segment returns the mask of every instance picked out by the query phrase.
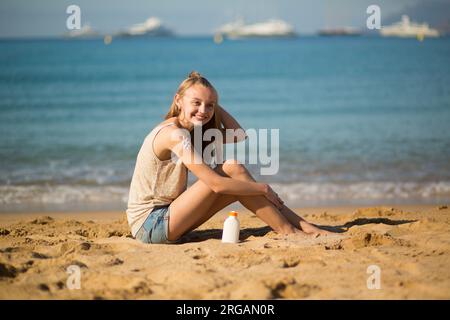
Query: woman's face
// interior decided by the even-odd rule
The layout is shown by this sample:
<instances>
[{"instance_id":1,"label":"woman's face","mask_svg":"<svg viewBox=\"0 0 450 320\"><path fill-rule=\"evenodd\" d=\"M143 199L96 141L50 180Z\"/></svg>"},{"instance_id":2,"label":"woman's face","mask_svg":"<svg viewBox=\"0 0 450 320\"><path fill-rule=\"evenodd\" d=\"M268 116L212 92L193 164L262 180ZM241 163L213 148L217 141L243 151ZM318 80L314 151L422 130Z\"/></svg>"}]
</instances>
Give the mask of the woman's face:
<instances>
[{"instance_id":1,"label":"woman's face","mask_svg":"<svg viewBox=\"0 0 450 320\"><path fill-rule=\"evenodd\" d=\"M206 87L200 84L195 84L186 90L183 96L176 95L176 102L181 110L182 115L184 122L188 122L194 126L201 126L211 120L214 114L215 105L217 104L217 96L214 90Z\"/></svg>"}]
</instances>

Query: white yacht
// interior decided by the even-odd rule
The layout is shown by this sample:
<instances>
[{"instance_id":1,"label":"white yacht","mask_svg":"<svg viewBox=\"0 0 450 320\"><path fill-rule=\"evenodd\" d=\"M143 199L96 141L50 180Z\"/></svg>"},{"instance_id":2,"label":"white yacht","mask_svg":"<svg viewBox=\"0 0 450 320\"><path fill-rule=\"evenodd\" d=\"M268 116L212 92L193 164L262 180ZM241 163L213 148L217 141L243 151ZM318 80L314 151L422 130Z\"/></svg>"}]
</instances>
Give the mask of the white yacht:
<instances>
[{"instance_id":1,"label":"white yacht","mask_svg":"<svg viewBox=\"0 0 450 320\"><path fill-rule=\"evenodd\" d=\"M424 23L420 24L410 21L409 17L407 15L403 15L401 21L393 24L389 26L382 27L380 31L380 35L387 37L415 37L419 39L423 39L425 37L439 37L439 33L437 30L430 28L428 24Z\"/></svg>"},{"instance_id":2,"label":"white yacht","mask_svg":"<svg viewBox=\"0 0 450 320\"><path fill-rule=\"evenodd\" d=\"M284 21L276 19L272 19L265 21L257 23L251 24L245 24L242 18L235 21L224 25L219 28L215 31L216 36L223 36L232 39L244 38L257 37L289 37L296 36L296 34L293 27Z\"/></svg>"},{"instance_id":3,"label":"white yacht","mask_svg":"<svg viewBox=\"0 0 450 320\"><path fill-rule=\"evenodd\" d=\"M127 29L118 33L117 36L128 37L153 36L169 36L173 35L173 32L162 24L161 20L155 17L149 17L145 22L132 25Z\"/></svg>"}]
</instances>

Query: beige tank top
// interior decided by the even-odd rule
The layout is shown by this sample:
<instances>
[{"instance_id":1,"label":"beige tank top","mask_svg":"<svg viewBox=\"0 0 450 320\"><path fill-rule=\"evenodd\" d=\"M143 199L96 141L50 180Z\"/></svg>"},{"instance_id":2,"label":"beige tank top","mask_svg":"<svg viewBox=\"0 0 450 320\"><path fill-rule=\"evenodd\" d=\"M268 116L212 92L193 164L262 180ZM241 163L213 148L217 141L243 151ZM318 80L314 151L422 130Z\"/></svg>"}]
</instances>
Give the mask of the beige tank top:
<instances>
[{"instance_id":1,"label":"beige tank top","mask_svg":"<svg viewBox=\"0 0 450 320\"><path fill-rule=\"evenodd\" d=\"M126 211L128 221L133 237L134 237L147 218L151 211L155 206L168 205L182 193L187 189L187 169L180 159L176 159L176 162L171 159L162 161L155 154L153 148L153 141L161 129L175 123L166 123L155 128L148 134L144 141L138 154L134 171L131 182L128 203L128 207Z\"/></svg>"}]
</instances>

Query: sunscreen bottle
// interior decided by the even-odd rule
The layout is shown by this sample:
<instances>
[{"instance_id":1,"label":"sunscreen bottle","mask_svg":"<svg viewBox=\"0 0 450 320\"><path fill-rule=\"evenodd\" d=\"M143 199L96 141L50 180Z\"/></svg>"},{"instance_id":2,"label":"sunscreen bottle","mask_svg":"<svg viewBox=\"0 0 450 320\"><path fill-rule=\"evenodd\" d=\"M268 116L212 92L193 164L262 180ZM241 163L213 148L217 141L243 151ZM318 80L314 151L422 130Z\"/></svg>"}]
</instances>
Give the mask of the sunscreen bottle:
<instances>
[{"instance_id":1,"label":"sunscreen bottle","mask_svg":"<svg viewBox=\"0 0 450 320\"><path fill-rule=\"evenodd\" d=\"M239 243L240 224L238 219L237 218L238 213L235 211L230 211L229 214L228 218L225 220L223 229L222 242L225 243Z\"/></svg>"}]
</instances>

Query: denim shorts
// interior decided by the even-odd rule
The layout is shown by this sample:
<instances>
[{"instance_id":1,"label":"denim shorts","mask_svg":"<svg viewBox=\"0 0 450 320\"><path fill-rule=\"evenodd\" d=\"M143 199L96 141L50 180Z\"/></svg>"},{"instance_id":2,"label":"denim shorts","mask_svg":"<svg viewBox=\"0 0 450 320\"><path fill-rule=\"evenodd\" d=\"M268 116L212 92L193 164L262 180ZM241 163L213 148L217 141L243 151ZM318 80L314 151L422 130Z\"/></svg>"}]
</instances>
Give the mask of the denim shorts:
<instances>
[{"instance_id":1,"label":"denim shorts","mask_svg":"<svg viewBox=\"0 0 450 320\"><path fill-rule=\"evenodd\" d=\"M169 218L170 214L169 205L154 207L141 227L138 231L135 238L140 241L144 243L161 244L168 244L175 243L178 241L172 241L168 240L168 236Z\"/></svg>"}]
</instances>

